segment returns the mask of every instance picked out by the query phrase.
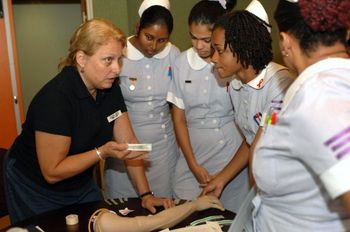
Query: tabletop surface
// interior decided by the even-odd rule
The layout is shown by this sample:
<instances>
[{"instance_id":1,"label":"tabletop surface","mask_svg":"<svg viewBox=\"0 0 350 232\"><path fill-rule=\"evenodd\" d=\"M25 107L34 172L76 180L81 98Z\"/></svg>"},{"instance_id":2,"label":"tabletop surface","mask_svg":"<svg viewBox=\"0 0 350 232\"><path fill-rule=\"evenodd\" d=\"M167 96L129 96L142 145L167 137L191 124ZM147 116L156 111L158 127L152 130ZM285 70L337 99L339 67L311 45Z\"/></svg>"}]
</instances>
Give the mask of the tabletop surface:
<instances>
[{"instance_id":1,"label":"tabletop surface","mask_svg":"<svg viewBox=\"0 0 350 232\"><path fill-rule=\"evenodd\" d=\"M45 232L88 232L88 222L91 215L98 209L103 208L107 208L114 211L119 215L122 216L119 212L120 209L128 208L135 211L128 214L127 217L131 217L143 215L148 215L151 213L146 209L142 208L140 199L136 198L125 198L121 199L110 199L103 201L94 202L69 206L56 210L51 211L38 215L12 226L12 227L16 226L26 228L30 232L43 232L35 228L35 226L39 226ZM218 216L216 217L210 217L210 220L216 221L229 222L235 217L234 213L228 210L222 211L215 209L210 209L200 212L196 212L192 214L180 223L170 229L173 229L187 226L199 219L206 218L210 216ZM65 217L70 214L78 214L79 222L77 225L71 226L66 225ZM223 231L227 231L230 225L225 223L222 228ZM187 201L180 200L175 203L181 204ZM157 208L157 212L162 211L163 207ZM4 232L9 228L0 230L0 232Z\"/></svg>"}]
</instances>

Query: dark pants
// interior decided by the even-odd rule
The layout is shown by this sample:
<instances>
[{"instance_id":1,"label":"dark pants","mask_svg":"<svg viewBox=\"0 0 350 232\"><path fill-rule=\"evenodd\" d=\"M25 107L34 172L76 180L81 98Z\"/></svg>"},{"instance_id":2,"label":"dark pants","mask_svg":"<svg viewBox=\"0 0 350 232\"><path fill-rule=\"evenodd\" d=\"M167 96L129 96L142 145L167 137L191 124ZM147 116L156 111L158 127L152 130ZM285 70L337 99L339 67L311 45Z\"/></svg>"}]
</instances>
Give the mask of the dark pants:
<instances>
[{"instance_id":1,"label":"dark pants","mask_svg":"<svg viewBox=\"0 0 350 232\"><path fill-rule=\"evenodd\" d=\"M9 157L7 152L4 162L4 183L7 205L11 222L13 224L44 212L60 208L69 205L82 203L101 200L101 193L93 179L83 187L81 188L66 192L57 192L49 190L38 185L26 177L25 173L19 171L14 166L16 159Z\"/></svg>"}]
</instances>

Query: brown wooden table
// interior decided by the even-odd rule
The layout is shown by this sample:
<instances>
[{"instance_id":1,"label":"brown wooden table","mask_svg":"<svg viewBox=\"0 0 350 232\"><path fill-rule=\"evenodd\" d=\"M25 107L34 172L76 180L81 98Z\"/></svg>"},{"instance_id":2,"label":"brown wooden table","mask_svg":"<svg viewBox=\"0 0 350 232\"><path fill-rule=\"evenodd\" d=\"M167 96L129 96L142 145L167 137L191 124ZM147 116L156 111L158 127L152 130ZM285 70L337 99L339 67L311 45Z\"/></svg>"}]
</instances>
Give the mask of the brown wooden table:
<instances>
[{"instance_id":1,"label":"brown wooden table","mask_svg":"<svg viewBox=\"0 0 350 232\"><path fill-rule=\"evenodd\" d=\"M12 227L16 226L26 228L31 232L40 232L35 228L36 224L46 232L88 232L88 222L90 217L96 209L107 208L114 211L119 215L123 216L117 211L126 207L135 211L127 215L127 217L131 217L143 215L148 215L151 213L146 209L142 208L140 200L137 198L129 198L127 199L116 199L113 201L109 200L68 206L60 209L47 212L23 221L12 226ZM227 210L223 212L216 209L210 209L203 211L194 213L171 229L187 226L192 222L199 219L214 215L222 215L224 219L228 219L232 220L236 215L232 212ZM79 218L79 224L71 227L66 225L65 217L70 214L77 214ZM222 226L222 231L227 231L230 225ZM157 210L158 211L164 210L160 206ZM179 204L186 202L184 201L180 201ZM0 231L3 232L9 228Z\"/></svg>"}]
</instances>

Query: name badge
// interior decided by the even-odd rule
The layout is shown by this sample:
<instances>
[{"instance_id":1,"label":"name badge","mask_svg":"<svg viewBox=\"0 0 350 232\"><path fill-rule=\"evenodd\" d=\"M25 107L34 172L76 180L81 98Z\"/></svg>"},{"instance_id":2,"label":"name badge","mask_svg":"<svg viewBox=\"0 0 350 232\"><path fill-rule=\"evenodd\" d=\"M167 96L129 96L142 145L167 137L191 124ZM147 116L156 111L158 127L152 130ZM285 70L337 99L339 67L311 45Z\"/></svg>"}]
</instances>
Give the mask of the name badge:
<instances>
[{"instance_id":1,"label":"name badge","mask_svg":"<svg viewBox=\"0 0 350 232\"><path fill-rule=\"evenodd\" d=\"M129 77L130 84L129 88L132 92L133 91L137 88L136 87L137 78L133 77Z\"/></svg>"},{"instance_id":2,"label":"name badge","mask_svg":"<svg viewBox=\"0 0 350 232\"><path fill-rule=\"evenodd\" d=\"M122 115L122 112L119 110L114 113L108 116L107 119L109 123L115 120Z\"/></svg>"}]
</instances>

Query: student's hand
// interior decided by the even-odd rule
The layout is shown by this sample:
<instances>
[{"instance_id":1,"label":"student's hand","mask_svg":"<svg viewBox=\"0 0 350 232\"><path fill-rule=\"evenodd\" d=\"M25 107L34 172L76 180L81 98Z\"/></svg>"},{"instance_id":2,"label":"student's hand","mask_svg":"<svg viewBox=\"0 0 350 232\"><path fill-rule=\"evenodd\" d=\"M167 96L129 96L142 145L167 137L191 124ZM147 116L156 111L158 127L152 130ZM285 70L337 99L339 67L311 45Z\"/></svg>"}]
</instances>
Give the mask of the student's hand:
<instances>
[{"instance_id":1,"label":"student's hand","mask_svg":"<svg viewBox=\"0 0 350 232\"><path fill-rule=\"evenodd\" d=\"M122 160L139 159L143 159L147 158L148 153L145 152L133 151L126 150L128 149L128 145L115 142L116 141L110 141L98 148L101 153L101 156L104 158L110 157L117 158Z\"/></svg>"},{"instance_id":2,"label":"student's hand","mask_svg":"<svg viewBox=\"0 0 350 232\"><path fill-rule=\"evenodd\" d=\"M175 206L175 204L173 200L172 199L164 198L159 198L155 197L152 195L147 195L142 198L142 207L148 209L152 214L156 213L155 205L156 206L163 206L165 209L170 208Z\"/></svg>"},{"instance_id":3,"label":"student's hand","mask_svg":"<svg viewBox=\"0 0 350 232\"><path fill-rule=\"evenodd\" d=\"M217 176L210 181L203 189L202 193L200 194L201 196L206 195L213 195L219 198L226 184L220 177L218 174Z\"/></svg>"},{"instance_id":4,"label":"student's hand","mask_svg":"<svg viewBox=\"0 0 350 232\"><path fill-rule=\"evenodd\" d=\"M225 210L224 207L218 198L214 196L203 196L199 197L195 200L193 202L197 211L201 211L210 208L215 208L220 210L223 211Z\"/></svg>"},{"instance_id":5,"label":"student's hand","mask_svg":"<svg viewBox=\"0 0 350 232\"><path fill-rule=\"evenodd\" d=\"M192 171L198 182L199 182L200 186L204 186L210 181L211 177L209 175L208 171L203 167L199 165L197 165L193 167L191 171Z\"/></svg>"}]
</instances>

